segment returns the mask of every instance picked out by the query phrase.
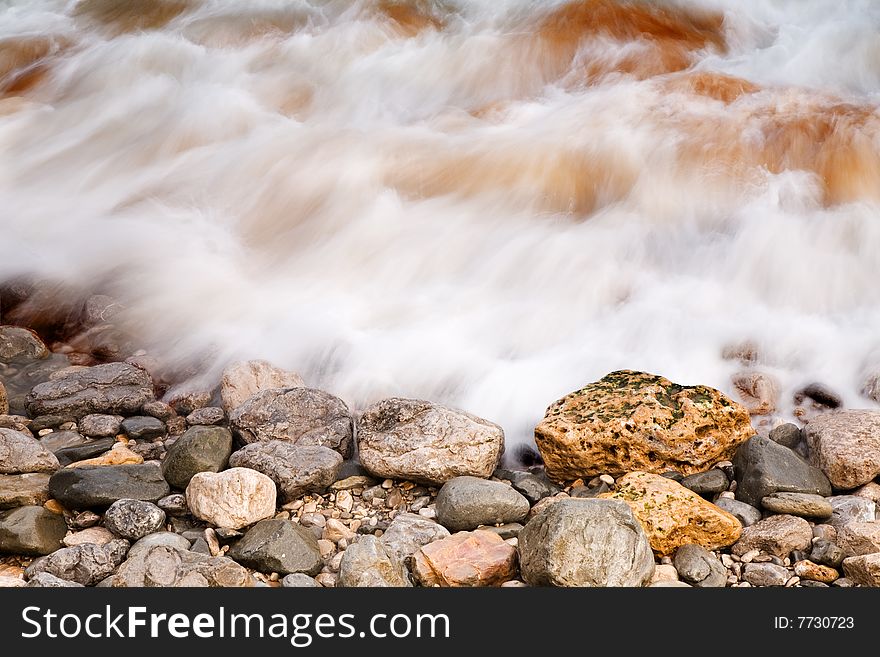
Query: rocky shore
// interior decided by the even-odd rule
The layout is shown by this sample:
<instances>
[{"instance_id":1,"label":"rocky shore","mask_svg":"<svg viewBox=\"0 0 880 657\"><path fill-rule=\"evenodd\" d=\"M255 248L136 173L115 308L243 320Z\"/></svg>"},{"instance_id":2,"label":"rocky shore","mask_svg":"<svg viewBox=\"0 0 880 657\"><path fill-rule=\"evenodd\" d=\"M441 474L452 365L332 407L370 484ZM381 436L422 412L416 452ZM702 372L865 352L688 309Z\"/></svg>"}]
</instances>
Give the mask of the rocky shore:
<instances>
[{"instance_id":1,"label":"rocky shore","mask_svg":"<svg viewBox=\"0 0 880 657\"><path fill-rule=\"evenodd\" d=\"M241 586L330 587L492 586L823 587L880 586L880 523L875 516L880 487L880 411L841 409L814 390L815 411L805 424L752 425L764 406L749 408L706 386L683 386L651 373L615 371L551 404L535 431L539 463L525 470L504 469L504 430L493 422L430 401L390 398L356 411L332 393L312 388L298 375L262 361L234 362L211 389L164 390L140 354L121 361L82 364L51 351L33 331L4 325L0 329L0 587Z\"/></svg>"}]
</instances>

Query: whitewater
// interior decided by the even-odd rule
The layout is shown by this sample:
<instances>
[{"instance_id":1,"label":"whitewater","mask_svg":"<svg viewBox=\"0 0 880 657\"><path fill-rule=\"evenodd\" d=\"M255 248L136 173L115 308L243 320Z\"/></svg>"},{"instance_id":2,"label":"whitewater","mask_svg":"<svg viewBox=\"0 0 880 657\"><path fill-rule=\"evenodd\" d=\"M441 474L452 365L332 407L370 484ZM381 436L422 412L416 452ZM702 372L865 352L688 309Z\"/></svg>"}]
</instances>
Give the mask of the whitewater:
<instances>
[{"instance_id":1,"label":"whitewater","mask_svg":"<svg viewBox=\"0 0 880 657\"><path fill-rule=\"evenodd\" d=\"M117 298L124 309L115 319L162 363L189 366L199 386L236 358L261 358L301 373L309 384L337 394L355 409L387 396L422 398L453 405L501 424L511 442L527 442L550 402L616 369L644 370L684 384L708 384L737 397L730 378L741 371L759 371L779 382L776 418L792 417L794 392L813 381L828 385L852 408L878 405L862 393L866 380L880 368L880 4L870 0L530 1L365 2L28 0L0 2L0 282L23 275ZM755 354L747 365L729 356L730 348L747 343Z\"/></svg>"}]
</instances>

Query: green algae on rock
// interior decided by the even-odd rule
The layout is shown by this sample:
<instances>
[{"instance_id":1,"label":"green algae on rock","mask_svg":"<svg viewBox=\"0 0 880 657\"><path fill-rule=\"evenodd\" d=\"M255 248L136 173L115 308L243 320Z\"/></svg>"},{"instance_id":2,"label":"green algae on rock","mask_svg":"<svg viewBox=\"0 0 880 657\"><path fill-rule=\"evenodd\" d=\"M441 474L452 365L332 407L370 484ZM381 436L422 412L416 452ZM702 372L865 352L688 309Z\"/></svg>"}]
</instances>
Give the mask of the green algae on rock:
<instances>
[{"instance_id":1,"label":"green algae on rock","mask_svg":"<svg viewBox=\"0 0 880 657\"><path fill-rule=\"evenodd\" d=\"M549 475L559 482L606 473L615 475L635 471L658 473L674 470L686 475L703 471L716 462L731 458L737 446L754 434L747 410L717 390L706 386L682 386L660 376L636 371L623 370L613 372L552 404L535 430L535 438Z\"/></svg>"}]
</instances>

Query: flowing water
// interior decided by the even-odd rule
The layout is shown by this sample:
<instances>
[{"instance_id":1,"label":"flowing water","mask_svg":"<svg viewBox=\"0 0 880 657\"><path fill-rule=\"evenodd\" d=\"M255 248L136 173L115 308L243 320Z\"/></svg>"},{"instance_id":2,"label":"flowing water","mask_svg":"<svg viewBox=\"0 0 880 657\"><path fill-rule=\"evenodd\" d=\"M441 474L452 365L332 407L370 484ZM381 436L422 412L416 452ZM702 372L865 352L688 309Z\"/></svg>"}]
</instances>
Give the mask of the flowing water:
<instances>
[{"instance_id":1,"label":"flowing water","mask_svg":"<svg viewBox=\"0 0 880 657\"><path fill-rule=\"evenodd\" d=\"M749 366L779 380L781 416L791 414L793 392L817 380L840 392L849 407L875 404L861 396L863 381L880 363L880 4L871 0L765 0L615 1L453 0L398 2L179 0L0 1L0 281L24 274L112 294L126 307L119 319L150 351L168 363L197 362L209 379L232 358L259 357L301 372L310 384L332 391L357 408L386 395L410 396L449 403L501 423L512 442L527 440L550 401L617 368L648 370L686 384L705 383L735 394L730 377L745 366L723 353L747 342L758 358Z\"/></svg>"}]
</instances>

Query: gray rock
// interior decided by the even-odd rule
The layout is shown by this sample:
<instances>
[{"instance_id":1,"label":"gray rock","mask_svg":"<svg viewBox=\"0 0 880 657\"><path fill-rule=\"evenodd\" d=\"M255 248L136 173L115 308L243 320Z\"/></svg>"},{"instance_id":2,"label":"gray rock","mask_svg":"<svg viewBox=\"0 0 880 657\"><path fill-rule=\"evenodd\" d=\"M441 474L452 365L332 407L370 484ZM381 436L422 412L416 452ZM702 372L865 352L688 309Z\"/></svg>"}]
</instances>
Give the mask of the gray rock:
<instances>
[{"instance_id":1,"label":"gray rock","mask_svg":"<svg viewBox=\"0 0 880 657\"><path fill-rule=\"evenodd\" d=\"M156 532L163 528L166 516L165 512L152 503L140 500L130 499L120 499L110 505L104 516L104 524L106 528L120 537L134 541Z\"/></svg>"},{"instance_id":2,"label":"gray rock","mask_svg":"<svg viewBox=\"0 0 880 657\"><path fill-rule=\"evenodd\" d=\"M511 481L513 488L522 495L533 505L544 498L555 494L559 492L559 488L549 480L545 474L538 475L533 473L527 472L514 471L504 478Z\"/></svg>"},{"instance_id":3,"label":"gray rock","mask_svg":"<svg viewBox=\"0 0 880 657\"><path fill-rule=\"evenodd\" d=\"M719 493L728 489L729 482L724 472L716 468L707 471L687 476L682 479L681 484L687 488L700 495L710 495Z\"/></svg>"},{"instance_id":4,"label":"gray rock","mask_svg":"<svg viewBox=\"0 0 880 657\"><path fill-rule=\"evenodd\" d=\"M10 364L15 363L25 363L31 361L43 359L49 357L49 351L43 342L34 332L24 328L5 325L0 327L0 363Z\"/></svg>"},{"instance_id":5,"label":"gray rock","mask_svg":"<svg viewBox=\"0 0 880 657\"><path fill-rule=\"evenodd\" d=\"M465 531L474 529L478 526L522 521L531 509L528 500L507 484L468 476L461 476L448 480L439 491L435 503L438 522L452 531Z\"/></svg>"},{"instance_id":6,"label":"gray rock","mask_svg":"<svg viewBox=\"0 0 880 657\"><path fill-rule=\"evenodd\" d=\"M231 467L244 467L256 470L270 477L276 484L281 497L285 502L294 500L310 492L322 493L335 481L343 459L338 452L323 446L306 446L278 440L249 444L232 454L229 461Z\"/></svg>"},{"instance_id":7,"label":"gray rock","mask_svg":"<svg viewBox=\"0 0 880 657\"><path fill-rule=\"evenodd\" d=\"M188 508L185 495L180 493L176 493L164 497L157 501L157 506L164 511L169 516L185 516L188 512Z\"/></svg>"},{"instance_id":8,"label":"gray rock","mask_svg":"<svg viewBox=\"0 0 880 657\"><path fill-rule=\"evenodd\" d=\"M681 579L696 587L726 587L727 571L718 558L703 547L693 544L686 544L678 548L674 556L673 564Z\"/></svg>"},{"instance_id":9,"label":"gray rock","mask_svg":"<svg viewBox=\"0 0 880 657\"><path fill-rule=\"evenodd\" d=\"M32 421L29 428L35 433L45 429L60 429L60 426L71 422L76 423L76 418L69 414L52 414L50 415L43 415L35 417Z\"/></svg>"},{"instance_id":10,"label":"gray rock","mask_svg":"<svg viewBox=\"0 0 880 657\"><path fill-rule=\"evenodd\" d=\"M812 547L809 558L813 562L835 568L839 568L844 558L847 556L842 548L832 541L824 538L815 538L812 543Z\"/></svg>"},{"instance_id":11,"label":"gray rock","mask_svg":"<svg viewBox=\"0 0 880 657\"><path fill-rule=\"evenodd\" d=\"M340 565L337 587L412 587L406 568L396 557L389 554L382 542L374 536L366 535L345 550Z\"/></svg>"},{"instance_id":12,"label":"gray rock","mask_svg":"<svg viewBox=\"0 0 880 657\"><path fill-rule=\"evenodd\" d=\"M130 559L154 546L162 545L184 551L190 550L190 541L181 535L173 532L163 531L159 531L144 536L135 542L131 547L128 553L128 558Z\"/></svg>"},{"instance_id":13,"label":"gray rock","mask_svg":"<svg viewBox=\"0 0 880 657\"><path fill-rule=\"evenodd\" d=\"M498 425L467 413L425 401L395 398L378 402L364 411L358 424L358 443L360 460L370 473L381 478L401 479L431 484L441 484L457 476L489 477L498 465L504 446L504 432Z\"/></svg>"},{"instance_id":14,"label":"gray rock","mask_svg":"<svg viewBox=\"0 0 880 657\"><path fill-rule=\"evenodd\" d=\"M795 493L781 492L773 494L762 499L762 506L768 511L779 514L786 514L815 519L826 519L832 517L832 505L822 496L806 493Z\"/></svg>"},{"instance_id":15,"label":"gray rock","mask_svg":"<svg viewBox=\"0 0 880 657\"><path fill-rule=\"evenodd\" d=\"M644 586L649 583L654 570L654 557L643 529L626 503L607 499L562 499L543 510L528 522L518 537L518 551L522 576L525 582L533 586Z\"/></svg>"},{"instance_id":16,"label":"gray rock","mask_svg":"<svg viewBox=\"0 0 880 657\"><path fill-rule=\"evenodd\" d=\"M841 495L827 498L832 508L832 512L830 524L838 529L851 522L871 522L875 521L876 504L872 501L865 498L852 495Z\"/></svg>"},{"instance_id":17,"label":"gray rock","mask_svg":"<svg viewBox=\"0 0 880 657\"><path fill-rule=\"evenodd\" d=\"M401 513L395 517L380 539L387 554L401 563L406 563L406 559L410 557L423 546L450 536L450 532L440 524L416 514L408 513Z\"/></svg>"},{"instance_id":18,"label":"gray rock","mask_svg":"<svg viewBox=\"0 0 880 657\"><path fill-rule=\"evenodd\" d=\"M743 570L743 579L754 586L767 587L780 587L785 585L788 580L792 575L786 568L772 563L747 563Z\"/></svg>"},{"instance_id":19,"label":"gray rock","mask_svg":"<svg viewBox=\"0 0 880 657\"><path fill-rule=\"evenodd\" d=\"M56 430L39 438L40 444L46 449L54 453L65 448L79 446L88 442L87 438L75 431L66 431Z\"/></svg>"},{"instance_id":20,"label":"gray rock","mask_svg":"<svg viewBox=\"0 0 880 657\"><path fill-rule=\"evenodd\" d=\"M335 450L345 457L351 453L353 438L353 418L346 404L340 399L320 390L302 387L264 390L252 396L230 414L230 425L244 444L274 440L281 440L304 446L323 446Z\"/></svg>"},{"instance_id":21,"label":"gray rock","mask_svg":"<svg viewBox=\"0 0 880 657\"><path fill-rule=\"evenodd\" d=\"M524 527L519 523L507 523L497 526L484 526L477 528L482 531L489 531L496 534L504 540L517 537Z\"/></svg>"},{"instance_id":22,"label":"gray rock","mask_svg":"<svg viewBox=\"0 0 880 657\"><path fill-rule=\"evenodd\" d=\"M165 424L160 420L154 417L148 416L133 416L127 418L122 421L121 426L122 430L129 438L136 439L150 440L164 436L166 432Z\"/></svg>"},{"instance_id":23,"label":"gray rock","mask_svg":"<svg viewBox=\"0 0 880 657\"><path fill-rule=\"evenodd\" d=\"M124 562L108 584L114 587L247 587L252 586L252 579L248 570L227 557L212 557L194 552L179 550L166 545L155 545L139 552Z\"/></svg>"},{"instance_id":24,"label":"gray rock","mask_svg":"<svg viewBox=\"0 0 880 657\"><path fill-rule=\"evenodd\" d=\"M283 519L267 519L257 523L228 551L228 556L238 562L262 572L275 572L283 574L296 573L303 573L314 576L320 572L323 563L315 536L307 528Z\"/></svg>"},{"instance_id":25,"label":"gray rock","mask_svg":"<svg viewBox=\"0 0 880 657\"><path fill-rule=\"evenodd\" d=\"M90 414L83 417L78 423L78 427L81 433L87 436L95 438L102 437L114 437L120 433L123 417L118 415L96 414Z\"/></svg>"},{"instance_id":26,"label":"gray rock","mask_svg":"<svg viewBox=\"0 0 880 657\"><path fill-rule=\"evenodd\" d=\"M194 475L200 472L218 472L226 468L232 449L232 435L228 429L221 427L196 426L187 430L168 450L162 465L163 476L174 488L185 489Z\"/></svg>"},{"instance_id":27,"label":"gray rock","mask_svg":"<svg viewBox=\"0 0 880 657\"><path fill-rule=\"evenodd\" d=\"M205 539L201 537L195 539L189 549L194 552L211 556L211 551L210 547Z\"/></svg>"},{"instance_id":28,"label":"gray rock","mask_svg":"<svg viewBox=\"0 0 880 657\"><path fill-rule=\"evenodd\" d=\"M789 449L794 450L799 446L802 441L802 434L800 429L796 424L787 423L776 427L769 432L769 438L773 441Z\"/></svg>"},{"instance_id":29,"label":"gray rock","mask_svg":"<svg viewBox=\"0 0 880 657\"><path fill-rule=\"evenodd\" d=\"M754 549L760 550L781 558L786 558L793 550L806 550L812 543L812 531L808 522L802 518L789 515L774 515L744 529L739 541L732 546L731 550L734 555L740 556Z\"/></svg>"},{"instance_id":30,"label":"gray rock","mask_svg":"<svg viewBox=\"0 0 880 657\"><path fill-rule=\"evenodd\" d=\"M60 465L65 466L79 461L96 457L101 455L113 448L116 443L115 439L111 438L102 438L100 439L86 441L79 445L61 448L56 451L55 455Z\"/></svg>"},{"instance_id":31,"label":"gray rock","mask_svg":"<svg viewBox=\"0 0 880 657\"><path fill-rule=\"evenodd\" d=\"M83 584L62 579L48 572L38 572L27 582L27 587L58 588L76 588L83 587Z\"/></svg>"},{"instance_id":32,"label":"gray rock","mask_svg":"<svg viewBox=\"0 0 880 657\"><path fill-rule=\"evenodd\" d=\"M160 467L154 463L108 466L87 466L58 470L50 479L49 486L50 494L67 507L75 509L94 507L105 507L120 499L137 499L154 502L168 494L170 490L168 484L162 476Z\"/></svg>"},{"instance_id":33,"label":"gray rock","mask_svg":"<svg viewBox=\"0 0 880 657\"><path fill-rule=\"evenodd\" d=\"M200 425L207 426L221 424L225 418L225 414L222 408L218 407L206 407L195 410L186 417L187 423L191 426L196 426Z\"/></svg>"},{"instance_id":34,"label":"gray rock","mask_svg":"<svg viewBox=\"0 0 880 657\"><path fill-rule=\"evenodd\" d=\"M79 419L92 413L125 415L138 412L143 404L154 399L152 380L146 371L125 363L115 362L66 372L49 381L36 385L28 395L26 402L28 412L32 416L47 414L69 414Z\"/></svg>"},{"instance_id":35,"label":"gray rock","mask_svg":"<svg viewBox=\"0 0 880 657\"><path fill-rule=\"evenodd\" d=\"M128 542L122 539L116 539L102 546L88 543L61 549L35 561L26 569L25 574L29 580L40 572L46 572L62 579L79 583L85 586L92 586L113 573L125 557L129 546Z\"/></svg>"},{"instance_id":36,"label":"gray rock","mask_svg":"<svg viewBox=\"0 0 880 657\"><path fill-rule=\"evenodd\" d=\"M810 465L791 450L765 437L754 436L738 448L733 460L737 481L736 498L753 506L758 506L763 498L777 492L801 492L827 496L831 494L831 487L827 477L818 469Z\"/></svg>"},{"instance_id":37,"label":"gray rock","mask_svg":"<svg viewBox=\"0 0 880 657\"><path fill-rule=\"evenodd\" d=\"M745 528L758 522L762 519L761 511L750 505L732 498L720 497L713 503L719 508L735 516Z\"/></svg>"},{"instance_id":38,"label":"gray rock","mask_svg":"<svg viewBox=\"0 0 880 657\"><path fill-rule=\"evenodd\" d=\"M0 553L8 553L26 555L45 555L61 548L67 529L63 516L51 512L40 506L24 506L0 513Z\"/></svg>"},{"instance_id":39,"label":"gray rock","mask_svg":"<svg viewBox=\"0 0 880 657\"><path fill-rule=\"evenodd\" d=\"M0 509L5 509L26 506L42 506L49 498L48 484L50 475L45 473L28 473L15 475L0 475Z\"/></svg>"},{"instance_id":40,"label":"gray rock","mask_svg":"<svg viewBox=\"0 0 880 657\"><path fill-rule=\"evenodd\" d=\"M610 487L604 482L600 482L594 486L576 486L571 489L570 496L574 498L582 498L587 499L599 497L602 494L610 491Z\"/></svg>"},{"instance_id":41,"label":"gray rock","mask_svg":"<svg viewBox=\"0 0 880 657\"><path fill-rule=\"evenodd\" d=\"M19 474L35 472L52 472L58 469L59 465L57 458L28 432L5 428L0 428L0 474Z\"/></svg>"},{"instance_id":42,"label":"gray rock","mask_svg":"<svg viewBox=\"0 0 880 657\"><path fill-rule=\"evenodd\" d=\"M315 579L307 575L300 573L293 573L282 578L281 583L283 588L320 588L321 586Z\"/></svg>"}]
</instances>

